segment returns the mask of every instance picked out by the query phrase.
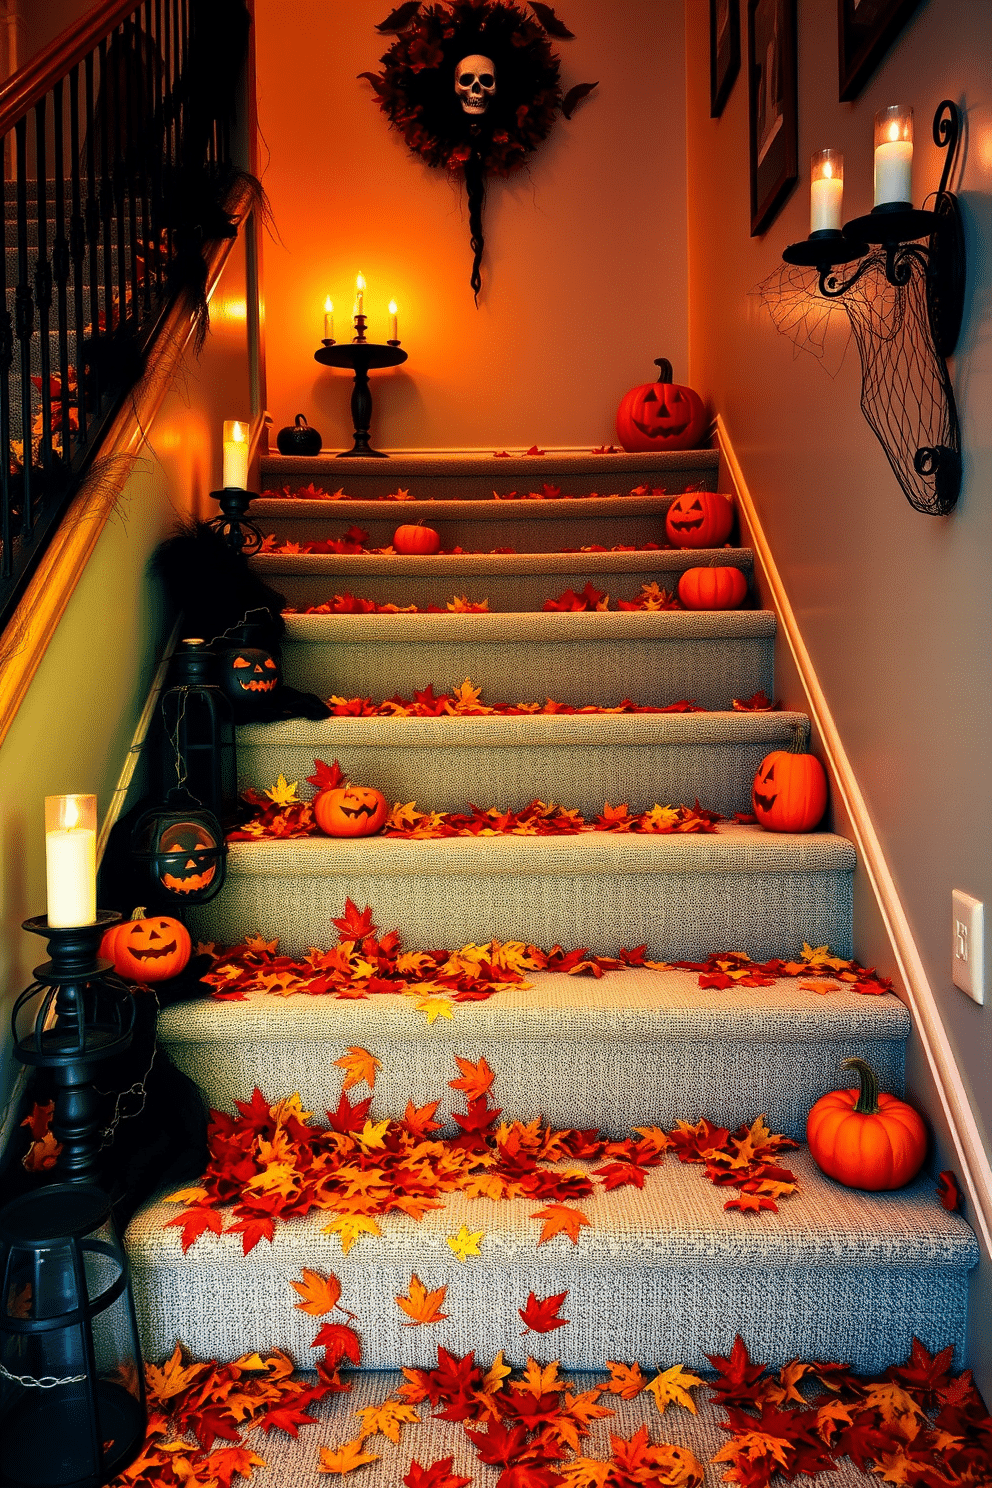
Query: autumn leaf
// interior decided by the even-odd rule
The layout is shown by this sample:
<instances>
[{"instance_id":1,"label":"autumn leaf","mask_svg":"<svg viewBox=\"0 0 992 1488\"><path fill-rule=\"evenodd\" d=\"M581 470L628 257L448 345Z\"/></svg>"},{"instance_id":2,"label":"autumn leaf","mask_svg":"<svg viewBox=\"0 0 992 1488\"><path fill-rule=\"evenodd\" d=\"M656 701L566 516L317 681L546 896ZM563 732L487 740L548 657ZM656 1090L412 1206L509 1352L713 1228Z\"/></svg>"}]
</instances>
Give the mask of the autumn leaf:
<instances>
[{"instance_id":1,"label":"autumn leaf","mask_svg":"<svg viewBox=\"0 0 992 1488\"><path fill-rule=\"evenodd\" d=\"M298 782L288 783L282 773L280 773L274 786L265 791L265 795L277 806L283 806L298 803L297 790Z\"/></svg>"},{"instance_id":2,"label":"autumn leaf","mask_svg":"<svg viewBox=\"0 0 992 1488\"><path fill-rule=\"evenodd\" d=\"M198 1237L208 1230L219 1236L222 1231L222 1219L220 1214L212 1208L198 1206L186 1210L182 1214L167 1222L165 1227L182 1226L182 1250L185 1254Z\"/></svg>"},{"instance_id":3,"label":"autumn leaf","mask_svg":"<svg viewBox=\"0 0 992 1488\"><path fill-rule=\"evenodd\" d=\"M445 1284L430 1292L425 1288L414 1272L411 1276L408 1294L396 1296L395 1300L400 1309L412 1320L402 1326L406 1327L429 1325L443 1320L448 1316L439 1310L444 1303L446 1291Z\"/></svg>"},{"instance_id":4,"label":"autumn leaf","mask_svg":"<svg viewBox=\"0 0 992 1488\"><path fill-rule=\"evenodd\" d=\"M362 1082L367 1084L370 1090L374 1088L376 1072L381 1066L380 1061L366 1050L359 1047L350 1047L342 1057L334 1061L335 1066L343 1069L347 1072L342 1087L343 1092Z\"/></svg>"},{"instance_id":5,"label":"autumn leaf","mask_svg":"<svg viewBox=\"0 0 992 1488\"><path fill-rule=\"evenodd\" d=\"M541 1219L545 1220L538 1243L538 1247L560 1233L566 1233L573 1244L577 1244L581 1226L590 1226L591 1223L583 1212L565 1205L553 1204L531 1215L531 1219Z\"/></svg>"},{"instance_id":6,"label":"autumn leaf","mask_svg":"<svg viewBox=\"0 0 992 1488\"><path fill-rule=\"evenodd\" d=\"M344 913L341 918L332 919L332 924L339 930L341 939L359 942L376 933L378 928L372 921L372 911L368 905L360 914L350 897L346 897ZM317 760L318 766L323 763Z\"/></svg>"},{"instance_id":7,"label":"autumn leaf","mask_svg":"<svg viewBox=\"0 0 992 1488\"><path fill-rule=\"evenodd\" d=\"M678 1365L663 1371L659 1371L656 1377L644 1386L645 1390L654 1397L659 1414L663 1414L668 1403L676 1403L684 1406L693 1414L697 1414L697 1407L688 1391L703 1385L703 1380Z\"/></svg>"},{"instance_id":8,"label":"autumn leaf","mask_svg":"<svg viewBox=\"0 0 992 1488\"><path fill-rule=\"evenodd\" d=\"M458 1260L464 1263L469 1256L477 1256L481 1254L480 1247L484 1231L470 1232L465 1224L461 1225L457 1235L446 1237L446 1242Z\"/></svg>"},{"instance_id":9,"label":"autumn leaf","mask_svg":"<svg viewBox=\"0 0 992 1488\"><path fill-rule=\"evenodd\" d=\"M461 1077L448 1082L451 1089L464 1091L467 1101L477 1100L486 1095L493 1083L495 1076L483 1056L475 1063L455 1055L455 1061L461 1071Z\"/></svg>"},{"instance_id":10,"label":"autumn leaf","mask_svg":"<svg viewBox=\"0 0 992 1488\"><path fill-rule=\"evenodd\" d=\"M567 92L562 100L561 109L563 116L570 121L576 105L598 86L598 82L576 84Z\"/></svg>"},{"instance_id":11,"label":"autumn leaf","mask_svg":"<svg viewBox=\"0 0 992 1488\"><path fill-rule=\"evenodd\" d=\"M420 1418L411 1404L387 1399L381 1405L367 1407L354 1412L362 1421L362 1438L379 1433L394 1443L399 1443L400 1429L403 1424L419 1423Z\"/></svg>"},{"instance_id":12,"label":"autumn leaf","mask_svg":"<svg viewBox=\"0 0 992 1488\"><path fill-rule=\"evenodd\" d=\"M961 1197L955 1174L950 1170L944 1170L939 1173L936 1188L937 1194L942 1207L951 1212L959 1210L961 1205Z\"/></svg>"},{"instance_id":13,"label":"autumn leaf","mask_svg":"<svg viewBox=\"0 0 992 1488\"><path fill-rule=\"evenodd\" d=\"M357 1366L361 1363L361 1340L354 1330L345 1324L333 1323L324 1323L310 1346L325 1349L325 1362L329 1368L336 1369L344 1357Z\"/></svg>"},{"instance_id":14,"label":"autumn leaf","mask_svg":"<svg viewBox=\"0 0 992 1488\"><path fill-rule=\"evenodd\" d=\"M534 1292L530 1292L525 1307L517 1310L525 1325L525 1333L529 1330L541 1333L546 1333L568 1324L571 1320L556 1316L568 1293L567 1289L560 1293L551 1295L546 1298L538 1299Z\"/></svg>"},{"instance_id":15,"label":"autumn leaf","mask_svg":"<svg viewBox=\"0 0 992 1488\"><path fill-rule=\"evenodd\" d=\"M318 1272L302 1267L303 1282L290 1279L290 1285L304 1301L293 1304L297 1309L314 1316L322 1316L336 1308L341 1292L341 1287L337 1278L331 1273L326 1278Z\"/></svg>"},{"instance_id":16,"label":"autumn leaf","mask_svg":"<svg viewBox=\"0 0 992 1488\"><path fill-rule=\"evenodd\" d=\"M359 1437L336 1449L325 1446L320 1447L318 1473L344 1475L363 1465L379 1460L379 1455L364 1451L363 1437Z\"/></svg>"},{"instance_id":17,"label":"autumn leaf","mask_svg":"<svg viewBox=\"0 0 992 1488\"><path fill-rule=\"evenodd\" d=\"M468 1488L472 1479L451 1473L454 1459L453 1455L446 1458L437 1460L426 1468L415 1460L411 1462L409 1473L402 1480L404 1488Z\"/></svg>"},{"instance_id":18,"label":"autumn leaf","mask_svg":"<svg viewBox=\"0 0 992 1488\"><path fill-rule=\"evenodd\" d=\"M348 778L343 772L336 758L329 767L324 761L317 758L313 775L306 777L308 783L313 785L319 791L335 789L346 783Z\"/></svg>"},{"instance_id":19,"label":"autumn leaf","mask_svg":"<svg viewBox=\"0 0 992 1488\"><path fill-rule=\"evenodd\" d=\"M203 1362L195 1362L189 1365L185 1365L182 1346L177 1343L171 1356L162 1366L146 1365L146 1380L150 1393L158 1402L165 1402L182 1393L211 1368L210 1364Z\"/></svg>"},{"instance_id":20,"label":"autumn leaf","mask_svg":"<svg viewBox=\"0 0 992 1488\"><path fill-rule=\"evenodd\" d=\"M630 1366L612 1361L605 1361L610 1377L604 1388L611 1393L618 1395L624 1399L633 1399L645 1388L647 1381L640 1368L636 1363Z\"/></svg>"},{"instance_id":21,"label":"autumn leaf","mask_svg":"<svg viewBox=\"0 0 992 1488\"><path fill-rule=\"evenodd\" d=\"M358 1214L346 1214L340 1216L331 1223L323 1228L322 1233L329 1234L337 1234L340 1240L343 1253L347 1254L362 1234L369 1234L377 1237L381 1235L381 1230L372 1217Z\"/></svg>"}]
</instances>

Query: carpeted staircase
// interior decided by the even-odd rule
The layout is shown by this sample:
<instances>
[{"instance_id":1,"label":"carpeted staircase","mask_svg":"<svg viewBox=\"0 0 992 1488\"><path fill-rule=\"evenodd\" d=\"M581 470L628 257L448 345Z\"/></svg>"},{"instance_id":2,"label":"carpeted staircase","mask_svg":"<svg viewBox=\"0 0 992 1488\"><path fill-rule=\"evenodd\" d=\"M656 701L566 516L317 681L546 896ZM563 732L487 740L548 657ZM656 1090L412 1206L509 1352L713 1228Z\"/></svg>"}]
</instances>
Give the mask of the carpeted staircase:
<instances>
[{"instance_id":1,"label":"carpeted staircase","mask_svg":"<svg viewBox=\"0 0 992 1488\"><path fill-rule=\"evenodd\" d=\"M683 568L715 559L752 570L749 550L662 552L666 504L684 488L716 489L717 455L267 460L265 486L345 488L348 499L260 499L252 509L263 530L300 545L362 527L370 547L388 544L396 524L424 520L440 529L443 546L484 551L432 556L263 553L256 568L299 609L348 593L401 606L488 599L490 613L290 614L284 656L287 682L320 694L381 699L433 685L438 694L471 678L485 701L665 705L688 699L713 712L335 719L242 728L238 751L244 785L305 778L316 756L422 810L519 809L536 797L595 815L606 801L636 810L696 801L725 816L750 810L750 784L759 759L791 738L798 714L731 711L732 700L773 688L774 616L767 612L542 611L543 601L587 585L631 601L646 582L673 589ZM537 1248L533 1198L496 1203L455 1193L420 1221L395 1213L345 1255L320 1212L286 1223L244 1257L239 1234L205 1235L183 1256L173 1205L153 1201L135 1216L127 1237L146 1351L158 1359L180 1339L198 1356L227 1358L280 1344L307 1368L315 1321L294 1310L287 1282L305 1267L336 1274L362 1339L363 1369L433 1365L437 1347L522 1363L529 1352L586 1371L609 1359L706 1370L705 1353L728 1354L739 1332L756 1358L779 1365L795 1357L842 1360L867 1373L904 1359L915 1334L931 1349L963 1346L968 1272L978 1256L972 1231L937 1202L932 1176L885 1195L847 1189L822 1176L804 1149L787 1155L800 1192L759 1216L724 1209L728 1194L670 1156L638 1187L598 1190L579 1205L591 1220L574 1246L564 1234ZM858 1054L877 1068L882 1088L901 1093L909 1015L894 995L821 994L794 978L761 988L701 989L694 973L667 968L608 972L598 980L535 972L531 987L464 1004L429 1026L406 998L271 997L177 1005L160 1016L159 1034L172 1059L225 1111L258 1085L272 1101L298 1090L305 1111L334 1109L341 1091L340 1055L357 1045L381 1060L371 1113L379 1119L444 1096L436 1120L460 1107L454 1057L488 1060L504 1116L627 1136L632 1127L706 1118L731 1128L765 1114L772 1129L801 1140L811 1102L849 1079L838 1061ZM786 836L723 820L714 835L479 836L432 840L319 838L234 843L224 892L192 917L200 938L230 943L255 930L290 954L331 945L346 896L414 950L506 939L604 953L645 943L651 960L701 959L718 950L789 959L806 943L852 956L853 846L828 830ZM428 1287L448 1286L445 1323L408 1329L395 1303L414 1271ZM529 1294L567 1293L567 1325L548 1337L521 1336L519 1310ZM460 1263L446 1242L462 1225L484 1234L480 1255ZM548 482L576 499L494 501L492 492L539 491ZM400 1482L396 1456L367 1470L369 1484ZM280 1468L279 1484L311 1481L300 1460ZM642 551L578 551L636 544ZM415 500L381 500L402 488Z\"/></svg>"}]
</instances>

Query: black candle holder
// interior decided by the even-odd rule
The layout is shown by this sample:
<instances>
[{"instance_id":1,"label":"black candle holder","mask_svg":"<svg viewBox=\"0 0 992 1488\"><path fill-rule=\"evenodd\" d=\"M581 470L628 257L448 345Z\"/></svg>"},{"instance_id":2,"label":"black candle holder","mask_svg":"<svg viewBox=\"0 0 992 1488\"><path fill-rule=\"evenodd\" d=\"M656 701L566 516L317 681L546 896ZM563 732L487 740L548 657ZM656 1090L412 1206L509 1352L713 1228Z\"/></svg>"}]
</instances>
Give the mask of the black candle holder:
<instances>
[{"instance_id":1,"label":"black candle holder","mask_svg":"<svg viewBox=\"0 0 992 1488\"><path fill-rule=\"evenodd\" d=\"M364 314L359 312L353 317L356 334L353 338L353 344L366 344L366 336L367 318Z\"/></svg>"},{"instance_id":2,"label":"black candle holder","mask_svg":"<svg viewBox=\"0 0 992 1488\"><path fill-rule=\"evenodd\" d=\"M91 1079L95 1066L125 1051L131 1043L135 1014L132 991L113 971L112 962L98 957L103 934L123 918L117 911L100 911L94 924L78 927L51 927L46 916L33 917L22 924L25 930L47 938L50 960L34 969L35 981L17 999L11 1016L15 1055L22 1063L46 1070L56 1087L52 1132L62 1148L55 1172L67 1183L99 1182L99 1100Z\"/></svg>"},{"instance_id":3,"label":"black candle holder","mask_svg":"<svg viewBox=\"0 0 992 1488\"><path fill-rule=\"evenodd\" d=\"M220 534L234 551L248 557L260 551L263 540L262 531L246 516L252 500L257 494L237 487L227 487L210 493L212 499L220 503L221 515L211 520L206 526Z\"/></svg>"},{"instance_id":4,"label":"black candle holder","mask_svg":"<svg viewBox=\"0 0 992 1488\"><path fill-rule=\"evenodd\" d=\"M350 450L341 452L338 458L359 456L385 458L382 452L371 448L369 442L372 411L372 401L368 374L371 369L397 366L408 360L408 353L400 348L398 343L377 344L357 339L350 344L324 346L314 354L315 360L326 366L352 370L354 374L354 386L351 397L351 411L354 427L354 447ZM355 316L356 324L366 318Z\"/></svg>"}]
</instances>

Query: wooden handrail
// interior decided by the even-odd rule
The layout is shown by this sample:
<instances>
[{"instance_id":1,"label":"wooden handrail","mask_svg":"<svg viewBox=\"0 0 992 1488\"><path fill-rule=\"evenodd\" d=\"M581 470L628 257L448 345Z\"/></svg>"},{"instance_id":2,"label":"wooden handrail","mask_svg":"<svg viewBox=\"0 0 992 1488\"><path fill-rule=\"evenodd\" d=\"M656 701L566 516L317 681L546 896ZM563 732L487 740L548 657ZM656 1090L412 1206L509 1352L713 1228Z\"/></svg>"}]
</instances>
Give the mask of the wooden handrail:
<instances>
[{"instance_id":1,"label":"wooden handrail","mask_svg":"<svg viewBox=\"0 0 992 1488\"><path fill-rule=\"evenodd\" d=\"M122 21L141 8L142 0L101 0L89 12L57 35L10 78L0 90L0 139L15 126L50 90L54 84L68 75L72 68L92 52Z\"/></svg>"}]
</instances>

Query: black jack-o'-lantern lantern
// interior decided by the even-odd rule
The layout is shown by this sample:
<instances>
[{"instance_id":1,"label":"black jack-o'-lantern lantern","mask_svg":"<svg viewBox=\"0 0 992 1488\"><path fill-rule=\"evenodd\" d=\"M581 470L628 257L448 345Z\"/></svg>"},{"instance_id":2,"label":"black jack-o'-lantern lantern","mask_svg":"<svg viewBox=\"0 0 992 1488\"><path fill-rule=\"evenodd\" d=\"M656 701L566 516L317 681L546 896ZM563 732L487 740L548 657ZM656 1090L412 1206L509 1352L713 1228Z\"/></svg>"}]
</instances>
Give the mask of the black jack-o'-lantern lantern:
<instances>
[{"instance_id":1,"label":"black jack-o'-lantern lantern","mask_svg":"<svg viewBox=\"0 0 992 1488\"><path fill-rule=\"evenodd\" d=\"M182 792L172 792L165 808L154 808L143 815L135 825L132 841L132 855L147 868L151 888L157 897L184 904L203 903L213 898L224 883L227 850L222 827L211 812L201 809Z\"/></svg>"},{"instance_id":2,"label":"black jack-o'-lantern lantern","mask_svg":"<svg viewBox=\"0 0 992 1488\"><path fill-rule=\"evenodd\" d=\"M278 715L277 699L282 683L279 653L259 626L246 625L237 632L236 643L228 642L219 659L219 680L223 692L230 702L236 722L267 721Z\"/></svg>"}]
</instances>

